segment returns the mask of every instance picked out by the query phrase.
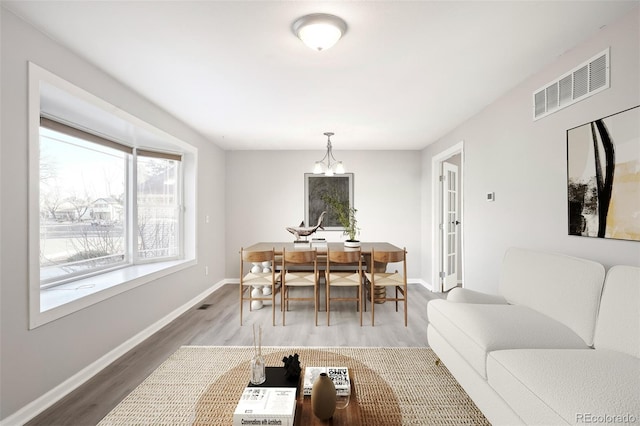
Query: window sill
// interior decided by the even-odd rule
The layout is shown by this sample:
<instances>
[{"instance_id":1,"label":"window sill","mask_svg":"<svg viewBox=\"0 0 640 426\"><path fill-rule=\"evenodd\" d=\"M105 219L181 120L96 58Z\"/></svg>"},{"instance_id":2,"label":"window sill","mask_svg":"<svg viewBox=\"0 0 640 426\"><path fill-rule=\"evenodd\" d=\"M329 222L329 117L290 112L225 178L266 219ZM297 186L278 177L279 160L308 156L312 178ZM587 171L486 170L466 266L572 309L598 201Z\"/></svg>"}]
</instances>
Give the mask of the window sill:
<instances>
[{"instance_id":1,"label":"window sill","mask_svg":"<svg viewBox=\"0 0 640 426\"><path fill-rule=\"evenodd\" d=\"M32 329L132 289L152 281L192 266L197 263L194 259L144 264L131 266L91 277L70 282L62 285L39 291L39 308L31 310L30 327Z\"/></svg>"}]
</instances>

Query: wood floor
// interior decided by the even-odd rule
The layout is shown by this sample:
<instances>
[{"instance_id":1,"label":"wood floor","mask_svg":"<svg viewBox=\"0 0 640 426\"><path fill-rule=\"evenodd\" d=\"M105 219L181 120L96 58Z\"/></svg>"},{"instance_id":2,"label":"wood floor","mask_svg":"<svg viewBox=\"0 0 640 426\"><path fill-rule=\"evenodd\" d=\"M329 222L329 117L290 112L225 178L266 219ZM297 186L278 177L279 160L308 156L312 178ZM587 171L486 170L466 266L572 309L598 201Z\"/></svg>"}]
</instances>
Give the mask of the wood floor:
<instances>
[{"instance_id":1,"label":"wood floor","mask_svg":"<svg viewBox=\"0 0 640 426\"><path fill-rule=\"evenodd\" d=\"M238 286L229 283L120 358L73 392L32 420L27 425L61 426L66 425L74 426L95 425L169 356L183 345L246 346L253 345L252 324L263 325L263 345L304 347L319 346L410 347L427 347L426 329L427 325L426 306L429 300L444 296L430 292L420 285L409 285L408 327L404 328L402 306L396 314L394 303L375 304L376 326L371 326L370 303L363 317L363 326L359 327L359 317L353 302L331 302L331 326L326 327L326 312L319 312L318 327L314 327L312 302L291 302L286 318L286 324L283 328L279 302L276 306L276 327L271 325L271 306L249 312L245 304L244 323L241 328L239 319ZM325 306L323 301L320 307L324 311ZM344 292L352 289L337 289Z\"/></svg>"}]
</instances>

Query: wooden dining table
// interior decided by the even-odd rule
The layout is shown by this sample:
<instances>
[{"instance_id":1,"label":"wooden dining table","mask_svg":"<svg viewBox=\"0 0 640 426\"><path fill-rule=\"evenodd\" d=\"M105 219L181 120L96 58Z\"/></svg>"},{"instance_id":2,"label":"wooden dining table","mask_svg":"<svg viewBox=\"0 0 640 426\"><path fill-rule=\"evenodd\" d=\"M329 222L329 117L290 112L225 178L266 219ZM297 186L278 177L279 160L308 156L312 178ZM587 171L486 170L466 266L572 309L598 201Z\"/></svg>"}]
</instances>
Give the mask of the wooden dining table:
<instances>
[{"instance_id":1,"label":"wooden dining table","mask_svg":"<svg viewBox=\"0 0 640 426\"><path fill-rule=\"evenodd\" d=\"M276 270L280 269L280 261L283 251L287 251L317 249L318 257L318 269L322 277L326 268L326 256L327 250L334 251L345 251L360 250L363 257L363 271L370 271L375 267L375 272L384 272L387 265L378 263L374 266L372 263L371 255L373 251L400 251L404 249L387 242L361 242L361 246L357 248L346 247L343 242L327 242L325 246L315 247L310 244L303 244L291 242L259 242L243 248L244 251L263 251L274 250L276 257ZM309 268L303 265L301 267L297 265L291 269L304 270ZM344 266L338 266L337 269L350 269L346 265Z\"/></svg>"},{"instance_id":2,"label":"wooden dining table","mask_svg":"<svg viewBox=\"0 0 640 426\"><path fill-rule=\"evenodd\" d=\"M276 255L281 255L284 250L298 250L312 248L310 249L317 248L307 244L302 244L291 242L259 242L243 248L246 251L261 251L274 249ZM361 246L360 249L363 255L370 255L372 250L379 251L392 251L401 250L403 249L387 242L361 242ZM354 250L353 248L347 247L341 242L328 242L325 247L317 247L318 254L326 254L327 248L332 251L347 251Z\"/></svg>"},{"instance_id":3,"label":"wooden dining table","mask_svg":"<svg viewBox=\"0 0 640 426\"><path fill-rule=\"evenodd\" d=\"M363 257L363 269L367 270L371 270L371 255L372 251L400 251L404 249L387 242L361 242L360 248L353 248L347 247L341 242L329 242L324 246L315 247L310 244L303 244L291 242L259 242L243 248L246 251L265 251L273 249L276 256L281 256L284 251L302 250L313 249L317 249L319 258L318 267L321 271L325 269L324 262L327 250L334 251L350 251L360 249Z\"/></svg>"}]
</instances>

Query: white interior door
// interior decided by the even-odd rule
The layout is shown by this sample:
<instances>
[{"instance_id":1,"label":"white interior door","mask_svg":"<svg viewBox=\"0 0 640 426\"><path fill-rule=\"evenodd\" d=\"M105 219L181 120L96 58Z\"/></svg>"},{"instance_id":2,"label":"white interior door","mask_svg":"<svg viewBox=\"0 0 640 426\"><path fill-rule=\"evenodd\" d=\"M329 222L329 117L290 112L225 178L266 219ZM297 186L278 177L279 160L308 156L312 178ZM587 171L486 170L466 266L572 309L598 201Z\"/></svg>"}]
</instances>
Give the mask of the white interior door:
<instances>
[{"instance_id":1,"label":"white interior door","mask_svg":"<svg viewBox=\"0 0 640 426\"><path fill-rule=\"evenodd\" d=\"M459 189L458 174L458 166L444 161L442 164L442 208L440 229L442 230L442 259L441 272L443 291L448 291L457 285L458 279L458 248L459 210L458 193Z\"/></svg>"}]
</instances>

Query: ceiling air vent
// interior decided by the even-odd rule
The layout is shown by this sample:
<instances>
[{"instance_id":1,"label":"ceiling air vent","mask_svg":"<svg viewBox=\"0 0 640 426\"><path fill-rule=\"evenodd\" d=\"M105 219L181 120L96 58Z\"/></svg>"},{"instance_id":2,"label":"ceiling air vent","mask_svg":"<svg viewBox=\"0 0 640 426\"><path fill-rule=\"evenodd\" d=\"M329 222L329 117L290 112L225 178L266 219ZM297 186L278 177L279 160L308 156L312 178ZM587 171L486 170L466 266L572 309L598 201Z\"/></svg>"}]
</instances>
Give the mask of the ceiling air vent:
<instances>
[{"instance_id":1,"label":"ceiling air vent","mask_svg":"<svg viewBox=\"0 0 640 426\"><path fill-rule=\"evenodd\" d=\"M608 88L609 88L609 75L610 67L609 62L610 48L607 49L553 81L547 84L533 93L533 107L534 120L539 119Z\"/></svg>"}]
</instances>

